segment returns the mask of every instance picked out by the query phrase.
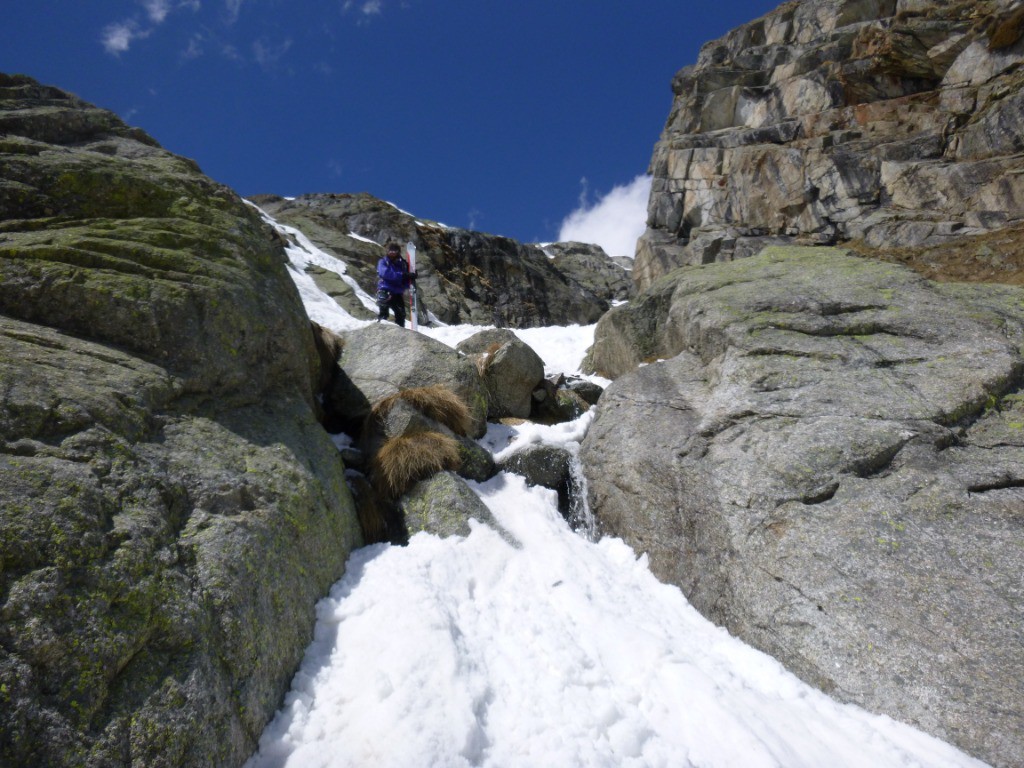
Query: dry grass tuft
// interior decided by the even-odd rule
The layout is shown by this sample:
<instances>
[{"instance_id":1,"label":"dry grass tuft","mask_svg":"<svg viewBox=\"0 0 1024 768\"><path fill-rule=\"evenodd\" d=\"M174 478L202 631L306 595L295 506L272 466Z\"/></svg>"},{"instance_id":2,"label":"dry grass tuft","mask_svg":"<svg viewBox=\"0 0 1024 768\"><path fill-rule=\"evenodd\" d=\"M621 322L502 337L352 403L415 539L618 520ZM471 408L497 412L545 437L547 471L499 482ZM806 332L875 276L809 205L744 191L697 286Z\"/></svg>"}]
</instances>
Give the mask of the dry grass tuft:
<instances>
[{"instance_id":1,"label":"dry grass tuft","mask_svg":"<svg viewBox=\"0 0 1024 768\"><path fill-rule=\"evenodd\" d=\"M319 359L318 393L323 392L330 384L336 373L336 368L344 347L344 340L332 331L316 323L311 321L310 325Z\"/></svg>"},{"instance_id":2,"label":"dry grass tuft","mask_svg":"<svg viewBox=\"0 0 1024 768\"><path fill-rule=\"evenodd\" d=\"M443 470L457 470L461 463L458 441L453 437L436 432L420 432L395 437L384 444L371 461L371 473L375 490L386 499L398 499L416 482Z\"/></svg>"},{"instance_id":3,"label":"dry grass tuft","mask_svg":"<svg viewBox=\"0 0 1024 768\"><path fill-rule=\"evenodd\" d=\"M494 342L482 353L476 359L476 365L478 372L481 377L485 377L492 363L497 352L504 344L500 342Z\"/></svg>"},{"instance_id":4,"label":"dry grass tuft","mask_svg":"<svg viewBox=\"0 0 1024 768\"><path fill-rule=\"evenodd\" d=\"M362 476L356 476L349 480L353 494L359 523L362 531L365 544L384 542L388 540L387 524L387 509L382 501L367 479Z\"/></svg>"},{"instance_id":5,"label":"dry grass tuft","mask_svg":"<svg viewBox=\"0 0 1024 768\"><path fill-rule=\"evenodd\" d=\"M468 407L460 397L442 385L432 385L434 386L405 389L374 404L370 418L384 419L398 400L404 400L426 416L450 429L458 435L467 436L472 428L472 417Z\"/></svg>"},{"instance_id":6,"label":"dry grass tuft","mask_svg":"<svg viewBox=\"0 0 1024 768\"><path fill-rule=\"evenodd\" d=\"M998 20L992 26L989 31L988 50L993 51L1005 49L1015 44L1024 34L1024 5L1011 13L1006 17Z\"/></svg>"}]
</instances>

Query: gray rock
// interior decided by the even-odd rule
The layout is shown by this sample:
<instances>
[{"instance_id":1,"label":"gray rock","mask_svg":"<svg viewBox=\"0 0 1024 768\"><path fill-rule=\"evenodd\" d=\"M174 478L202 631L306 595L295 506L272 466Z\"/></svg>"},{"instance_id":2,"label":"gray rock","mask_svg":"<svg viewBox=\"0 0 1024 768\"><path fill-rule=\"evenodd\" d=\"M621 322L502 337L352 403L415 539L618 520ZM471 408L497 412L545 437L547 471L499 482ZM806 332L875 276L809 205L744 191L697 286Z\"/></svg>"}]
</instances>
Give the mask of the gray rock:
<instances>
[{"instance_id":1,"label":"gray rock","mask_svg":"<svg viewBox=\"0 0 1024 768\"><path fill-rule=\"evenodd\" d=\"M471 437L481 437L486 433L487 392L475 365L450 347L423 335L397 326L392 323L376 323L366 327L342 333L345 343L339 365L341 373L329 398L331 405L336 412L347 414L351 424L348 430L351 434L358 434L361 423L369 413L372 404L403 389L436 385L443 385L460 397L470 409L473 419Z\"/></svg>"},{"instance_id":2,"label":"gray rock","mask_svg":"<svg viewBox=\"0 0 1024 768\"><path fill-rule=\"evenodd\" d=\"M588 289L593 293L609 301L626 301L634 294L634 288L630 271L623 264L628 264L631 270L633 252L611 258L600 246L575 242L558 242L544 246L545 253L551 255L553 266L566 275L575 283Z\"/></svg>"},{"instance_id":3,"label":"gray rock","mask_svg":"<svg viewBox=\"0 0 1024 768\"><path fill-rule=\"evenodd\" d=\"M507 329L491 329L477 333L456 345L456 350L467 355L473 355L488 392L488 418L493 419L506 417L529 418L532 404L532 392L544 376L544 364L542 359L526 344Z\"/></svg>"},{"instance_id":4,"label":"gray rock","mask_svg":"<svg viewBox=\"0 0 1024 768\"><path fill-rule=\"evenodd\" d=\"M492 454L470 438L457 434L446 426L424 415L406 401L399 399L388 411L385 417L381 419L370 418L364 427L361 439L367 454L372 455L388 440L403 435L430 431L439 432L449 436L458 442L461 463L456 473L462 477L480 482L488 480L496 474L497 470Z\"/></svg>"},{"instance_id":5,"label":"gray rock","mask_svg":"<svg viewBox=\"0 0 1024 768\"><path fill-rule=\"evenodd\" d=\"M589 380L577 377L573 377L566 381L565 387L573 392L585 401L589 405L596 405L600 398L603 392L603 387Z\"/></svg>"},{"instance_id":6,"label":"gray rock","mask_svg":"<svg viewBox=\"0 0 1024 768\"><path fill-rule=\"evenodd\" d=\"M241 200L109 113L23 77L0 76L0 595L0 763L11 768L76 765L238 765L254 750L259 732L279 705L312 634L315 602L342 573L348 553L362 542L338 453L314 418L312 396L318 361L308 320L286 271L283 244Z\"/></svg>"},{"instance_id":7,"label":"gray rock","mask_svg":"<svg viewBox=\"0 0 1024 768\"><path fill-rule=\"evenodd\" d=\"M679 586L701 612L833 696L916 725L996 765L1018 765L1024 757L1019 715L1024 709L1024 672L1018 660L1022 641L1020 576L1024 549L1024 442L1020 406L1024 381L1022 291L1014 288L932 284L899 267L862 259L831 249L771 249L751 259L678 271L655 285L657 293L611 313L599 324L594 359L620 361L635 336L666 360L624 374L606 390L582 450L592 509L604 531L647 553L657 576Z\"/></svg>"},{"instance_id":8,"label":"gray rock","mask_svg":"<svg viewBox=\"0 0 1024 768\"><path fill-rule=\"evenodd\" d=\"M892 248L905 248L898 257L911 263L928 263L926 252L912 259L913 252L956 243L1021 224L1024 199L1024 155L1019 131L1024 43L990 44L997 32L1020 24L1007 2L898 3L887 0L848 2L817 0L782 6L704 46L695 64L680 71L673 81L675 100L650 164L653 175L647 230L639 240L633 278L644 289L676 267L737 259L757 253L770 237L777 244L829 244L861 241L883 258L895 258ZM1020 273L1020 257L1002 272Z\"/></svg>"},{"instance_id":9,"label":"gray rock","mask_svg":"<svg viewBox=\"0 0 1024 768\"><path fill-rule=\"evenodd\" d=\"M573 475L572 466L574 459L573 455L563 447L550 445L536 445L518 451L499 463L499 470L523 476L529 485L536 485L555 490L558 496L558 510L574 528L579 528L580 520L575 519L574 512L579 509L582 503L582 495Z\"/></svg>"},{"instance_id":10,"label":"gray rock","mask_svg":"<svg viewBox=\"0 0 1024 768\"><path fill-rule=\"evenodd\" d=\"M590 405L584 397L573 390L549 380L545 380L533 391L533 401L530 419L545 424L555 424L573 421L589 410Z\"/></svg>"},{"instance_id":11,"label":"gray rock","mask_svg":"<svg viewBox=\"0 0 1024 768\"><path fill-rule=\"evenodd\" d=\"M571 456L565 448L549 445L537 445L518 451L499 463L499 470L517 474L525 478L529 485L537 485L556 490L565 488L569 482Z\"/></svg>"},{"instance_id":12,"label":"gray rock","mask_svg":"<svg viewBox=\"0 0 1024 768\"><path fill-rule=\"evenodd\" d=\"M450 472L440 472L427 479L420 481L400 500L400 504L408 537L422 531L442 537L455 536L467 536L471 531L468 521L472 518L500 530L489 509L458 475Z\"/></svg>"},{"instance_id":13,"label":"gray rock","mask_svg":"<svg viewBox=\"0 0 1024 768\"><path fill-rule=\"evenodd\" d=\"M318 288L337 302L339 306L355 318L367 320L376 318L377 314L364 306L357 296L355 290L336 273L314 265L308 265L305 270L313 279Z\"/></svg>"},{"instance_id":14,"label":"gray rock","mask_svg":"<svg viewBox=\"0 0 1024 768\"><path fill-rule=\"evenodd\" d=\"M252 199L279 222L300 228L317 246L345 261L351 274L370 295L376 292L376 261L384 254L381 246L390 239L400 243L413 242L417 248L417 285L422 323L432 314L448 324L464 323L505 327L528 327L593 323L628 286L612 276L622 271L613 263L602 263L599 270L587 269L594 257L570 256L556 264L539 246L519 243L504 237L449 227L404 213L388 203L364 194L311 194L287 200L266 194Z\"/></svg>"},{"instance_id":15,"label":"gray rock","mask_svg":"<svg viewBox=\"0 0 1024 768\"><path fill-rule=\"evenodd\" d=\"M264 389L273 381L310 379L312 335L293 332L298 323L308 323L296 290L284 268L285 256L278 238L236 194L197 172L193 164L159 148L109 114L23 78L0 75L0 118L5 134L0 147L4 185L17 185L25 194L0 195L0 312L14 318L39 323L129 351L169 369L192 393L225 397L250 389ZM62 119L74 125L74 148L41 144Z\"/></svg>"}]
</instances>

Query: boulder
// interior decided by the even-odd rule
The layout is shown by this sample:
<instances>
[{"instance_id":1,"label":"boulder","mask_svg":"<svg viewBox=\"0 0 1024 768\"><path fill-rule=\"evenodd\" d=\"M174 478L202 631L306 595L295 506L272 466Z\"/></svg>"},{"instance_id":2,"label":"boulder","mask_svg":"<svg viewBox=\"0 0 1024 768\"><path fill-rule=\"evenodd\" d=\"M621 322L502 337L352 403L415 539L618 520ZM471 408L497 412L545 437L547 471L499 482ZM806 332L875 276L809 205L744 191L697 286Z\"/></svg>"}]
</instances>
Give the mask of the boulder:
<instances>
[{"instance_id":1,"label":"boulder","mask_svg":"<svg viewBox=\"0 0 1024 768\"><path fill-rule=\"evenodd\" d=\"M531 413L531 419L540 423L549 424L556 424L572 421L578 418L590 408L590 404L577 392L564 386L559 385L550 380L545 379L533 392L533 401Z\"/></svg>"},{"instance_id":2,"label":"boulder","mask_svg":"<svg viewBox=\"0 0 1024 768\"><path fill-rule=\"evenodd\" d=\"M328 400L333 412L346 414L349 422L346 431L357 435L364 419L369 415L372 404L404 389L442 385L456 394L469 408L472 419L469 436L476 438L485 435L488 404L487 391L475 366L471 361L450 347L423 335L390 323L376 323L362 328L343 332L344 347L339 363L340 372Z\"/></svg>"},{"instance_id":3,"label":"boulder","mask_svg":"<svg viewBox=\"0 0 1024 768\"><path fill-rule=\"evenodd\" d=\"M348 554L362 540L337 451L313 416L313 390L319 362L308 320L286 270L283 243L242 200L113 115L25 77L0 75L0 595L0 763L11 768L79 765L234 766L251 754L262 728L278 707L312 634L315 601L342 575Z\"/></svg>"},{"instance_id":4,"label":"boulder","mask_svg":"<svg viewBox=\"0 0 1024 768\"><path fill-rule=\"evenodd\" d=\"M456 472L462 477L481 482L491 478L497 471L493 456L476 441L455 432L447 426L427 416L406 400L399 398L382 416L368 419L362 433L361 440L367 454L374 455L384 443L394 438L419 432L437 432L448 436L457 441L460 462Z\"/></svg>"},{"instance_id":5,"label":"boulder","mask_svg":"<svg viewBox=\"0 0 1024 768\"><path fill-rule=\"evenodd\" d=\"M476 493L457 475L451 472L440 472L416 484L399 501L407 538L422 531L442 537L455 536L467 536L471 531L469 520L474 519L500 530L490 511Z\"/></svg>"},{"instance_id":6,"label":"boulder","mask_svg":"<svg viewBox=\"0 0 1024 768\"><path fill-rule=\"evenodd\" d=\"M538 485L558 492L559 510L565 516L570 508L570 493L572 487L571 464L573 460L572 454L564 447L549 445L533 445L509 455L497 465L499 470L516 474L525 478L529 486Z\"/></svg>"},{"instance_id":7,"label":"boulder","mask_svg":"<svg viewBox=\"0 0 1024 768\"><path fill-rule=\"evenodd\" d=\"M533 391L544 376L544 361L511 331L506 329L489 329L477 333L457 345L456 350L464 354L474 356L488 394L488 418L493 419L506 417L519 418L530 418Z\"/></svg>"},{"instance_id":8,"label":"boulder","mask_svg":"<svg viewBox=\"0 0 1024 768\"><path fill-rule=\"evenodd\" d=\"M565 388L573 392L589 405L596 405L602 395L604 388L600 385L588 379L574 376L566 379Z\"/></svg>"},{"instance_id":9,"label":"boulder","mask_svg":"<svg viewBox=\"0 0 1024 768\"><path fill-rule=\"evenodd\" d=\"M743 261L681 269L657 282L653 294L612 312L599 324L593 357L622 368L600 402L582 453L592 509L603 531L648 554L655 575L681 588L699 611L836 698L909 722L996 765L1019 765L1024 757L1019 715L1024 709L1024 671L1019 663L1022 605L1020 575L1024 560L1024 435L1022 415L1024 294L1019 288L933 284L902 267L856 257L838 249L772 249ZM664 360L626 371L624 351L634 345Z\"/></svg>"},{"instance_id":10,"label":"boulder","mask_svg":"<svg viewBox=\"0 0 1024 768\"><path fill-rule=\"evenodd\" d=\"M547 445L534 445L512 454L499 463L499 470L517 474L523 476L529 485L538 485L551 489L558 489L567 483L570 472L571 455L568 450L557 446Z\"/></svg>"},{"instance_id":11,"label":"boulder","mask_svg":"<svg viewBox=\"0 0 1024 768\"><path fill-rule=\"evenodd\" d=\"M116 117L25 78L2 76L0 83L0 127L4 194L0 194L0 309L6 316L39 323L127 350L169 369L192 394L227 396L283 380L309 381L312 369L312 337L308 332L294 333L295 326L309 322L286 270L281 240L235 193L200 174L193 163L158 148L153 140L123 125ZM49 135L65 136L52 123L62 118L77 127L65 129L73 146L46 143Z\"/></svg>"}]
</instances>

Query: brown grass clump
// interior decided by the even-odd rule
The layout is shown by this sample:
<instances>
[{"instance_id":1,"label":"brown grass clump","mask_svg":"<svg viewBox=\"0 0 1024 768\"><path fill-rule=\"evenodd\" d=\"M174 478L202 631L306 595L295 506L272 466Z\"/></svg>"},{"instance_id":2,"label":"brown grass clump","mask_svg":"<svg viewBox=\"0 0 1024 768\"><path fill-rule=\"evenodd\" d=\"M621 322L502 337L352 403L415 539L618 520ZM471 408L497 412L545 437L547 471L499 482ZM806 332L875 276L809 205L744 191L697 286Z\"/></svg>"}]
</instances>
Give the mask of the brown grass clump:
<instances>
[{"instance_id":1,"label":"brown grass clump","mask_svg":"<svg viewBox=\"0 0 1024 768\"><path fill-rule=\"evenodd\" d=\"M387 509L382 501L367 479L362 476L354 476L349 481L353 493L358 520L363 534L364 543L369 544L388 541L387 514Z\"/></svg>"},{"instance_id":2,"label":"brown grass clump","mask_svg":"<svg viewBox=\"0 0 1024 768\"><path fill-rule=\"evenodd\" d=\"M886 261L904 264L928 279L943 282L999 283L1010 285L1024 285L1024 224L1015 224L992 232L953 238L948 242L930 246L873 248L861 241L852 241L844 245L858 254Z\"/></svg>"},{"instance_id":3,"label":"brown grass clump","mask_svg":"<svg viewBox=\"0 0 1024 768\"><path fill-rule=\"evenodd\" d=\"M485 377L491 365L498 350L505 346L500 342L494 342L482 353L476 359L476 365L479 375Z\"/></svg>"},{"instance_id":4,"label":"brown grass clump","mask_svg":"<svg viewBox=\"0 0 1024 768\"><path fill-rule=\"evenodd\" d=\"M993 51L1005 49L1015 44L1024 34L1024 7L1020 7L1004 18L997 20L989 30L988 50Z\"/></svg>"},{"instance_id":5,"label":"brown grass clump","mask_svg":"<svg viewBox=\"0 0 1024 768\"><path fill-rule=\"evenodd\" d=\"M407 402L427 417L447 427L457 434L463 436L467 436L472 428L472 417L468 407L460 397L442 385L432 385L434 386L405 389L380 401L373 406L371 418L385 418L394 404L400 399Z\"/></svg>"},{"instance_id":6,"label":"brown grass clump","mask_svg":"<svg viewBox=\"0 0 1024 768\"><path fill-rule=\"evenodd\" d=\"M416 482L443 470L457 470L461 463L458 441L453 437L436 432L420 432L399 436L387 441L371 460L371 474L375 488L382 497L393 500L399 498Z\"/></svg>"},{"instance_id":7,"label":"brown grass clump","mask_svg":"<svg viewBox=\"0 0 1024 768\"><path fill-rule=\"evenodd\" d=\"M311 321L310 325L319 359L318 392L323 392L330 384L336 374L337 364L344 348L344 340L332 331L316 323Z\"/></svg>"}]
</instances>

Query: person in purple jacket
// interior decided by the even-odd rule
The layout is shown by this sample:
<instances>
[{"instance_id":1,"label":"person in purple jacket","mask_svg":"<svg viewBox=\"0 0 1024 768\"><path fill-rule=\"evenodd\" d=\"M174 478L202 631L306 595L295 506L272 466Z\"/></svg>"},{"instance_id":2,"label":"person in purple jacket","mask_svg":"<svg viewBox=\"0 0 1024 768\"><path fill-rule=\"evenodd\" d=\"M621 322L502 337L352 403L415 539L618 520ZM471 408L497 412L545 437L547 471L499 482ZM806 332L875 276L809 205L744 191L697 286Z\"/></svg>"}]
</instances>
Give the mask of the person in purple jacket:
<instances>
[{"instance_id":1,"label":"person in purple jacket","mask_svg":"<svg viewBox=\"0 0 1024 768\"><path fill-rule=\"evenodd\" d=\"M380 259L377 266L378 280L377 301L379 309L379 320L387 320L390 308L394 313L394 323L404 327L406 314L404 292L416 278L416 273L409 271L407 262L402 258L397 244L389 242L386 248L386 255Z\"/></svg>"}]
</instances>

